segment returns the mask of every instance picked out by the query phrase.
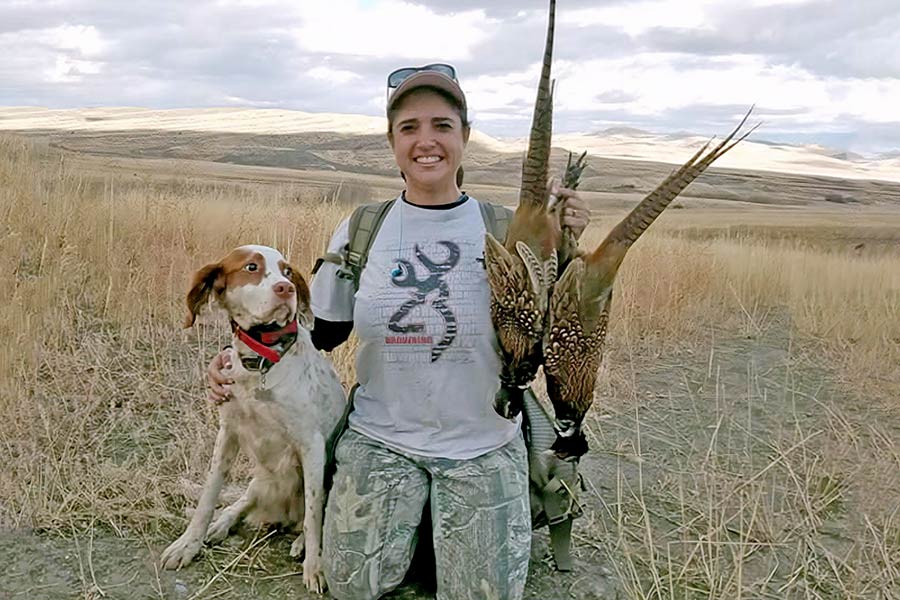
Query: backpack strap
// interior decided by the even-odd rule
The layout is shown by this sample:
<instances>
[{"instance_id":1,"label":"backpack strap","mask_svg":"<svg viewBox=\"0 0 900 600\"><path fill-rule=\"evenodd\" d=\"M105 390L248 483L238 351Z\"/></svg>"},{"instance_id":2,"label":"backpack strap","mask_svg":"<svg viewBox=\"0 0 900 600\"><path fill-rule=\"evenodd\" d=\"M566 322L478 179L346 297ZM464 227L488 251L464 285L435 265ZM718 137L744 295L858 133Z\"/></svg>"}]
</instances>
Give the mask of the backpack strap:
<instances>
[{"instance_id":1,"label":"backpack strap","mask_svg":"<svg viewBox=\"0 0 900 600\"><path fill-rule=\"evenodd\" d=\"M317 259L311 272L314 276L325 262L331 263L340 267L337 273L338 278L353 280L355 289L358 289L360 276L367 261L369 251L384 219L396 199L392 199L384 202L365 204L357 207L350 217L348 227L349 242L340 253L333 253L327 252Z\"/></svg>"},{"instance_id":2,"label":"backpack strap","mask_svg":"<svg viewBox=\"0 0 900 600\"><path fill-rule=\"evenodd\" d=\"M350 217L349 226L349 242L347 247L346 262L351 271L356 288L358 289L361 273L367 261L369 252L379 229L387 213L394 204L397 199L393 199L379 203L362 205L357 208Z\"/></svg>"},{"instance_id":3,"label":"backpack strap","mask_svg":"<svg viewBox=\"0 0 900 600\"><path fill-rule=\"evenodd\" d=\"M326 252L323 256L319 257L314 264L311 274L313 275L317 274L322 265L327 262L339 266L343 266L344 262L344 258L343 254Z\"/></svg>"},{"instance_id":4,"label":"backpack strap","mask_svg":"<svg viewBox=\"0 0 900 600\"><path fill-rule=\"evenodd\" d=\"M360 384L356 383L351 388L349 392L347 402L344 408L344 412L326 442L326 456L324 486L326 493L330 492L333 483L333 479L336 469L336 462L334 457L337 445L341 437L348 428L349 416L353 409L355 394Z\"/></svg>"},{"instance_id":5,"label":"backpack strap","mask_svg":"<svg viewBox=\"0 0 900 600\"><path fill-rule=\"evenodd\" d=\"M397 199L392 199L385 202L365 204L357 207L351 215L348 226L349 241L341 253L331 253L327 252L316 260L312 272L314 276L325 262L332 263L340 267L337 273L338 278L351 279L358 290L360 277L367 260L369 251L386 215Z\"/></svg>"},{"instance_id":6,"label":"backpack strap","mask_svg":"<svg viewBox=\"0 0 900 600\"><path fill-rule=\"evenodd\" d=\"M508 229L513 213L511 209L501 205L487 202L479 201L479 205L486 231L492 234L494 238L501 242L505 241Z\"/></svg>"}]
</instances>

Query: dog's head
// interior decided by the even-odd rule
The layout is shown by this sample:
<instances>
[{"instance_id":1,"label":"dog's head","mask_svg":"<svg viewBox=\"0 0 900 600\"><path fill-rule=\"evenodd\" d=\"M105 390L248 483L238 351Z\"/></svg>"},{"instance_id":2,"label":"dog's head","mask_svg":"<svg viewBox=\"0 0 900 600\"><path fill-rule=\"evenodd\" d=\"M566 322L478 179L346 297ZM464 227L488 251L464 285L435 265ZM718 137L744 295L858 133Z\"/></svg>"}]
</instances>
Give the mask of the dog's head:
<instances>
[{"instance_id":1,"label":"dog's head","mask_svg":"<svg viewBox=\"0 0 900 600\"><path fill-rule=\"evenodd\" d=\"M300 273L288 263L279 251L265 246L250 245L238 247L218 262L207 265L196 272L186 300L189 311L184 327L192 326L201 309L212 297L241 328L247 330L255 326L269 324L286 325L296 317L305 328L312 329L313 318L310 308L310 294L308 286Z\"/></svg>"}]
</instances>

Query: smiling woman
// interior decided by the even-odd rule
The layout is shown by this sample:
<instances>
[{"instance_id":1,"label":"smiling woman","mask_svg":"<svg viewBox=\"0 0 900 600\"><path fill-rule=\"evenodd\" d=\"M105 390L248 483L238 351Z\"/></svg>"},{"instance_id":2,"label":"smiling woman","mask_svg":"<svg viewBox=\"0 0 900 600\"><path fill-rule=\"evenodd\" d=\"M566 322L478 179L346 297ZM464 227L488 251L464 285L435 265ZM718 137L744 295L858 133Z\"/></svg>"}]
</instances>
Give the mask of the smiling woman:
<instances>
[{"instance_id":1,"label":"smiling woman","mask_svg":"<svg viewBox=\"0 0 900 600\"><path fill-rule=\"evenodd\" d=\"M326 263L313 282L313 311L320 320L351 322L362 342L357 357L358 381L348 428L335 449L336 472L327 510L322 556L331 593L339 599L378 598L400 584L410 564L424 510L430 503L439 597L522 597L527 570L531 529L528 501L527 457L518 424L494 413L491 402L498 388L499 358L489 312L489 292L482 263L484 226L479 202L460 191L462 162L469 135L466 100L452 66L441 64L395 70L388 79L387 138L407 187L387 209L360 275L358 292L334 264ZM328 251L338 253L349 243L349 222L343 223L333 237Z\"/></svg>"}]
</instances>

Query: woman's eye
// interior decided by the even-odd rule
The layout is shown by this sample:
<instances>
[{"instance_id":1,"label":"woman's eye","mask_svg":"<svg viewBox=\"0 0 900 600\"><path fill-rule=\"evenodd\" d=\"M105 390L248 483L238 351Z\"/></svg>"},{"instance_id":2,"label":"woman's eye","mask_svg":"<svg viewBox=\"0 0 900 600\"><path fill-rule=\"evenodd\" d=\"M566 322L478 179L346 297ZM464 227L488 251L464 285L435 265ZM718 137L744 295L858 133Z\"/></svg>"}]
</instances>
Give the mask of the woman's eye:
<instances>
[{"instance_id":1,"label":"woman's eye","mask_svg":"<svg viewBox=\"0 0 900 600\"><path fill-rule=\"evenodd\" d=\"M256 272L258 269L258 265L255 263L247 263L249 264L245 265L244 270L245 270L249 272Z\"/></svg>"}]
</instances>

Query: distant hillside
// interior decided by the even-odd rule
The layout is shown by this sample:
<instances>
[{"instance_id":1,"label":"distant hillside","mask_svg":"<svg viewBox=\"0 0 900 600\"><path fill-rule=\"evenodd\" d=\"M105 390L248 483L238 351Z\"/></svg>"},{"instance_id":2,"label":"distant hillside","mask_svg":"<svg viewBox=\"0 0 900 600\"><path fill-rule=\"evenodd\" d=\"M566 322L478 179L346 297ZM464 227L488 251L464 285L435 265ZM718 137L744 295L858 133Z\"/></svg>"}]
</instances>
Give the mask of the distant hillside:
<instances>
[{"instance_id":1,"label":"distant hillside","mask_svg":"<svg viewBox=\"0 0 900 600\"><path fill-rule=\"evenodd\" d=\"M385 119L358 115L319 114L265 109L150 110L135 108L60 110L21 107L0 109L0 128L43 140L62 150L111 157L186 159L245 165L394 176L397 171L385 139ZM821 148L748 141L741 144L687 190L689 196L759 203L798 205L821 202L845 204L900 203L900 160L862 161L830 156ZM551 159L554 172L562 172L568 149L589 152L590 158L582 186L585 191L624 194L646 193L705 142L705 138L686 135L661 135L619 127L591 134L556 135ZM517 188L521 173L522 142L495 139L475 131L466 154L466 179L468 183Z\"/></svg>"}]
</instances>

